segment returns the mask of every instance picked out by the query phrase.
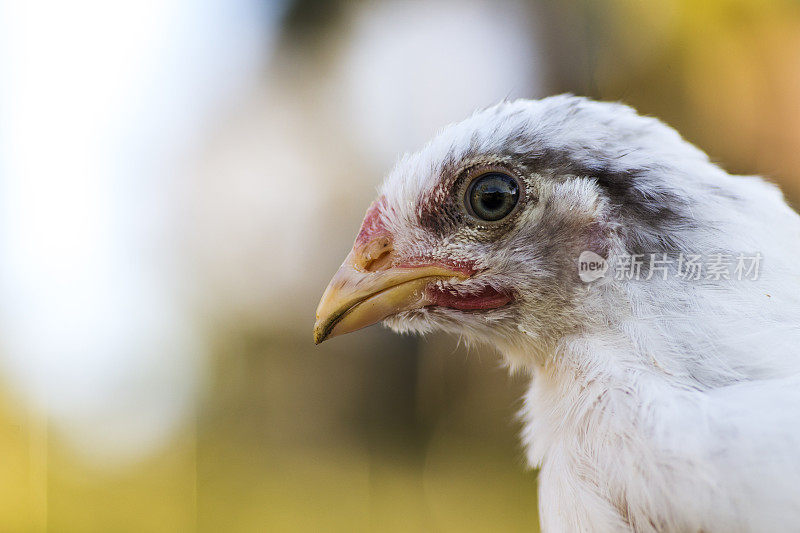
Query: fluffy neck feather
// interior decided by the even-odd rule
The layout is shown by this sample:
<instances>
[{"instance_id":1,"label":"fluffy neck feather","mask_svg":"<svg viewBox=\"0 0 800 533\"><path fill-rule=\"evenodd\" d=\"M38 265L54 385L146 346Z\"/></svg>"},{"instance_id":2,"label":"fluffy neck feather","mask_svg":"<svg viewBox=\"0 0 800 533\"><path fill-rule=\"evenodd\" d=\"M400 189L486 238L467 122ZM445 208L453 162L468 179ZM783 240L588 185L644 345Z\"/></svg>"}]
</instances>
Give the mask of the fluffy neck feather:
<instances>
[{"instance_id":1,"label":"fluffy neck feather","mask_svg":"<svg viewBox=\"0 0 800 533\"><path fill-rule=\"evenodd\" d=\"M540 467L540 504L544 529L585 530L590 523L598 530L691 530L709 507L731 507L714 485L717 477L696 454L691 439L710 440L703 415L708 393L738 383L783 377L800 371L795 347L800 339L798 305L793 291L779 291L768 271L760 281L733 281L725 287L698 284L678 290L670 282L611 284L596 292L591 311L604 314L587 319L587 331L563 338L543 359L541 352L527 368L533 378L521 414L525 424L523 439L531 466ZM734 530L742 525L734 508L726 514L731 524L707 524L709 530ZM536 352L532 345L525 354L512 355L516 360Z\"/></svg>"}]
</instances>

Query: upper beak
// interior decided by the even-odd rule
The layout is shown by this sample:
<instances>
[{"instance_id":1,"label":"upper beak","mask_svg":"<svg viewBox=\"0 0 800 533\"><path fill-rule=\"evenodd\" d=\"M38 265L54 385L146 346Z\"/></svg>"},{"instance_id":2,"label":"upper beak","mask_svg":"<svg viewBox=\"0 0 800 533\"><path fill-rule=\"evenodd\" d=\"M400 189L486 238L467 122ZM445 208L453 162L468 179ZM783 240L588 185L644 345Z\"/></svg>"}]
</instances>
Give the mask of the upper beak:
<instances>
[{"instance_id":1,"label":"upper beak","mask_svg":"<svg viewBox=\"0 0 800 533\"><path fill-rule=\"evenodd\" d=\"M392 244L387 237L383 236L361 245L356 245L333 277L325 291L316 311L316 321L313 334L315 344L319 344L328 338L354 331L378 322L391 315L404 311L424 307L432 303L425 297L425 289L432 281L455 278L462 279L468 278L465 273L437 265L405 266L392 266Z\"/></svg>"}]
</instances>

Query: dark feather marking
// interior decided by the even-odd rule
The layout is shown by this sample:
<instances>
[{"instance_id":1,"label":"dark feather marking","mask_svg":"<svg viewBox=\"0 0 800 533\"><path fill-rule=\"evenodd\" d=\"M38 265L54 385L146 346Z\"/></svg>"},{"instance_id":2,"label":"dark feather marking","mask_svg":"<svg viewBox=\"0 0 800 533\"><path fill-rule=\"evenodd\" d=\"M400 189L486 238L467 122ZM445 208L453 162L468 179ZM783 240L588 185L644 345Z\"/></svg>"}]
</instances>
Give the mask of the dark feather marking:
<instances>
[{"instance_id":1,"label":"dark feather marking","mask_svg":"<svg viewBox=\"0 0 800 533\"><path fill-rule=\"evenodd\" d=\"M672 228L691 226L692 222L687 206L689 201L654 181L648 181L648 175L655 169L647 168L635 168L623 170L612 169L601 156L597 156L597 164L590 166L574 161L568 152L553 150L534 150L523 152L509 152L508 156L523 163L528 171L542 174L569 175L594 179L613 207L621 229L623 239L630 253L672 252L679 248L679 244L670 238Z\"/></svg>"},{"instance_id":2,"label":"dark feather marking","mask_svg":"<svg viewBox=\"0 0 800 533\"><path fill-rule=\"evenodd\" d=\"M620 169L613 167L627 154L611 157L588 145L580 149L585 153L596 153L595 164L588 165L574 160L569 151L543 148L547 144L520 131L507 138L508 150L495 154L478 154L479 138L474 134L470 143L471 149L456 160L451 154L436 172L439 178L434 189L419 200L418 209L422 225L440 236L456 230L465 221L460 206L461 198L456 198L453 191L457 189L460 160L496 157L508 160L521 167L527 173L558 176L576 176L594 180L606 196L613 209L612 215L619 223L619 231L629 253L635 254L644 253L673 252L680 249L680 244L671 237L675 229L690 227L692 223L687 200L656 180L648 179L654 168L638 168Z\"/></svg>"}]
</instances>

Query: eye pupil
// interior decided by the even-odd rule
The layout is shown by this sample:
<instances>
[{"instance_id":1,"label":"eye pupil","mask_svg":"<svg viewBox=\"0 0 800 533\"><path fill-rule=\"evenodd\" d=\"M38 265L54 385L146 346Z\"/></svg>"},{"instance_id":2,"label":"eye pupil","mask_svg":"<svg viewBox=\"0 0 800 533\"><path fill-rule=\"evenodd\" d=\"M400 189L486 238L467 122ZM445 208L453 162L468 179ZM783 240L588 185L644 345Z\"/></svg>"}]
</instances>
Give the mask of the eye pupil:
<instances>
[{"instance_id":1,"label":"eye pupil","mask_svg":"<svg viewBox=\"0 0 800 533\"><path fill-rule=\"evenodd\" d=\"M497 221L507 216L515 207L519 198L519 186L515 180L509 176L501 173L489 173L478 178L469 186L467 197L472 212L478 217L487 221Z\"/></svg>"}]
</instances>

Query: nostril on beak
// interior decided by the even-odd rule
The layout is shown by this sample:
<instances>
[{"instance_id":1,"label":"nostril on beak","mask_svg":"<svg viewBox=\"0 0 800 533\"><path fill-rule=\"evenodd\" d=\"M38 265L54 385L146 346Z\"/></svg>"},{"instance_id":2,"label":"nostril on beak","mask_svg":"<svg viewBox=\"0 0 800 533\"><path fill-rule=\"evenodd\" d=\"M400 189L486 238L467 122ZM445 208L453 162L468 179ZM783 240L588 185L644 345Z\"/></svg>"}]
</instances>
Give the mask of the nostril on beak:
<instances>
[{"instance_id":1,"label":"nostril on beak","mask_svg":"<svg viewBox=\"0 0 800 533\"><path fill-rule=\"evenodd\" d=\"M391 239L386 236L381 236L373 239L364 244L360 249L356 250L356 267L364 271L373 272L384 269L391 266L391 255L393 251L393 245Z\"/></svg>"}]
</instances>

